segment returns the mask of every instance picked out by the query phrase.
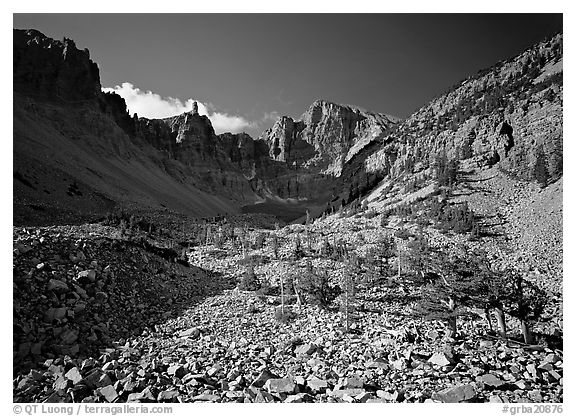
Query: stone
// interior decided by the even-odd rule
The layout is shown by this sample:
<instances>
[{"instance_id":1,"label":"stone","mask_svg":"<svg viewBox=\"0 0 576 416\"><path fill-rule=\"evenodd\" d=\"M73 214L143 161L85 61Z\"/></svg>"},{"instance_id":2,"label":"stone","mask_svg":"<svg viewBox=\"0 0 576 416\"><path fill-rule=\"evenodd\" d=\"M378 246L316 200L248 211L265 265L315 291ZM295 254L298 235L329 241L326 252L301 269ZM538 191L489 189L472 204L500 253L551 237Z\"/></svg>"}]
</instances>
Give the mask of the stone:
<instances>
[{"instance_id":1,"label":"stone","mask_svg":"<svg viewBox=\"0 0 576 416\"><path fill-rule=\"evenodd\" d=\"M84 360L83 360L81 364L81 370L84 371L95 366L96 365L96 361L92 358L88 358Z\"/></svg>"},{"instance_id":2,"label":"stone","mask_svg":"<svg viewBox=\"0 0 576 416\"><path fill-rule=\"evenodd\" d=\"M373 399L375 398L373 394L368 392L364 392L354 397L355 401L361 403L366 403L368 400Z\"/></svg>"},{"instance_id":3,"label":"stone","mask_svg":"<svg viewBox=\"0 0 576 416\"><path fill-rule=\"evenodd\" d=\"M63 394L59 391L57 391L53 393L43 402L47 403L60 403L69 402L70 400L69 395L65 394Z\"/></svg>"},{"instance_id":4,"label":"stone","mask_svg":"<svg viewBox=\"0 0 576 416\"><path fill-rule=\"evenodd\" d=\"M29 376L30 376L32 380L36 381L40 381L44 379L44 375L40 372L36 370L30 370Z\"/></svg>"},{"instance_id":5,"label":"stone","mask_svg":"<svg viewBox=\"0 0 576 416\"><path fill-rule=\"evenodd\" d=\"M133 393L129 394L127 398L127 402L138 402L143 399L144 399L144 395L140 392L136 392L138 393Z\"/></svg>"},{"instance_id":6,"label":"stone","mask_svg":"<svg viewBox=\"0 0 576 416\"><path fill-rule=\"evenodd\" d=\"M291 378L281 378L279 379L269 379L265 382L264 386L268 391L270 393L283 393L290 394L295 392L296 386Z\"/></svg>"},{"instance_id":7,"label":"stone","mask_svg":"<svg viewBox=\"0 0 576 416\"><path fill-rule=\"evenodd\" d=\"M366 364L366 368L371 369L369 368L374 368L378 369L387 370L389 367L388 363L383 359L378 358L372 361L367 362Z\"/></svg>"},{"instance_id":8,"label":"stone","mask_svg":"<svg viewBox=\"0 0 576 416\"><path fill-rule=\"evenodd\" d=\"M488 374L481 376L481 380L485 385L493 387L498 387L504 384L504 382L499 378L493 374Z\"/></svg>"},{"instance_id":9,"label":"stone","mask_svg":"<svg viewBox=\"0 0 576 416\"><path fill-rule=\"evenodd\" d=\"M438 400L445 403L456 403L471 399L475 397L477 393L473 385L471 384L464 384L466 385L461 385L447 388L433 394L432 397L434 400Z\"/></svg>"},{"instance_id":10,"label":"stone","mask_svg":"<svg viewBox=\"0 0 576 416\"><path fill-rule=\"evenodd\" d=\"M545 363L555 364L556 363L562 361L562 360L557 354L551 353L547 355L546 356L543 361Z\"/></svg>"},{"instance_id":11,"label":"stone","mask_svg":"<svg viewBox=\"0 0 576 416\"><path fill-rule=\"evenodd\" d=\"M430 330L426 333L426 337L427 337L433 341L437 339L439 336L439 332L433 329L431 330Z\"/></svg>"},{"instance_id":12,"label":"stone","mask_svg":"<svg viewBox=\"0 0 576 416\"><path fill-rule=\"evenodd\" d=\"M89 387L95 388L100 387L104 387L112 384L112 382L108 375L103 372L103 371L99 369L95 369L86 376L84 380Z\"/></svg>"},{"instance_id":13,"label":"stone","mask_svg":"<svg viewBox=\"0 0 576 416\"><path fill-rule=\"evenodd\" d=\"M71 385L71 381L65 377L59 376L53 384L53 388L56 390L65 390Z\"/></svg>"},{"instance_id":14,"label":"stone","mask_svg":"<svg viewBox=\"0 0 576 416\"><path fill-rule=\"evenodd\" d=\"M555 370L551 370L548 372L554 379L559 380L563 377Z\"/></svg>"},{"instance_id":15,"label":"stone","mask_svg":"<svg viewBox=\"0 0 576 416\"><path fill-rule=\"evenodd\" d=\"M300 395L290 395L285 398L284 403L303 403L304 401Z\"/></svg>"},{"instance_id":16,"label":"stone","mask_svg":"<svg viewBox=\"0 0 576 416\"><path fill-rule=\"evenodd\" d=\"M107 385L107 386L99 388L97 391L100 395L104 397L109 403L113 402L119 397L117 392L112 385Z\"/></svg>"},{"instance_id":17,"label":"stone","mask_svg":"<svg viewBox=\"0 0 576 416\"><path fill-rule=\"evenodd\" d=\"M81 287L79 285L73 284L74 291L82 298L80 299L88 299L88 296L86 291Z\"/></svg>"},{"instance_id":18,"label":"stone","mask_svg":"<svg viewBox=\"0 0 576 416\"><path fill-rule=\"evenodd\" d=\"M537 403L541 403L543 402L543 398L541 392L537 390L533 390L529 392L528 393L528 397L533 401Z\"/></svg>"},{"instance_id":19,"label":"stone","mask_svg":"<svg viewBox=\"0 0 576 416\"><path fill-rule=\"evenodd\" d=\"M81 381L82 380L82 376L78 368L76 367L72 367L65 375L65 377L71 381L75 385Z\"/></svg>"},{"instance_id":20,"label":"stone","mask_svg":"<svg viewBox=\"0 0 576 416\"><path fill-rule=\"evenodd\" d=\"M143 398L148 400L155 401L156 401L156 398L154 394L153 394L150 386L148 386L141 392L143 396Z\"/></svg>"},{"instance_id":21,"label":"stone","mask_svg":"<svg viewBox=\"0 0 576 416\"><path fill-rule=\"evenodd\" d=\"M215 375L219 372L220 372L222 368L219 364L216 364L209 369L208 368L207 374L209 377L213 377Z\"/></svg>"},{"instance_id":22,"label":"stone","mask_svg":"<svg viewBox=\"0 0 576 416\"><path fill-rule=\"evenodd\" d=\"M48 283L48 290L53 291L59 293L65 293L69 291L69 289L68 285L64 282L60 280L56 279L50 279Z\"/></svg>"},{"instance_id":23,"label":"stone","mask_svg":"<svg viewBox=\"0 0 576 416\"><path fill-rule=\"evenodd\" d=\"M321 393L325 392L328 386L328 385L327 381L326 381L314 376L314 377L311 378L307 380L307 385L310 389L313 392L317 393Z\"/></svg>"},{"instance_id":24,"label":"stone","mask_svg":"<svg viewBox=\"0 0 576 416\"><path fill-rule=\"evenodd\" d=\"M103 365L102 368L103 371L106 372L116 369L117 363L114 359L114 361L110 361Z\"/></svg>"},{"instance_id":25,"label":"stone","mask_svg":"<svg viewBox=\"0 0 576 416\"><path fill-rule=\"evenodd\" d=\"M191 398L194 401L213 402L220 401L220 396L216 395L203 393L204 394L197 395Z\"/></svg>"},{"instance_id":26,"label":"stone","mask_svg":"<svg viewBox=\"0 0 576 416\"><path fill-rule=\"evenodd\" d=\"M176 390L171 390L169 391L161 391L158 395L157 400L160 402L165 402L172 401L181 394Z\"/></svg>"},{"instance_id":27,"label":"stone","mask_svg":"<svg viewBox=\"0 0 576 416\"><path fill-rule=\"evenodd\" d=\"M256 403L270 403L274 402L274 398L271 394L264 390L259 390L254 399L255 404Z\"/></svg>"},{"instance_id":28,"label":"stone","mask_svg":"<svg viewBox=\"0 0 576 416\"><path fill-rule=\"evenodd\" d=\"M357 389L362 389L364 385L364 383L360 378L356 377L348 377L343 380L342 387L345 389L354 389L359 388Z\"/></svg>"},{"instance_id":29,"label":"stone","mask_svg":"<svg viewBox=\"0 0 576 416\"><path fill-rule=\"evenodd\" d=\"M302 376L295 376L293 379L296 385L299 386L304 386L306 383L306 381L304 377Z\"/></svg>"},{"instance_id":30,"label":"stone","mask_svg":"<svg viewBox=\"0 0 576 416\"><path fill-rule=\"evenodd\" d=\"M376 393L377 397L385 400L386 401L392 402L397 401L397 400L399 396L399 392L395 391L391 393L386 391L380 390L379 389Z\"/></svg>"},{"instance_id":31,"label":"stone","mask_svg":"<svg viewBox=\"0 0 576 416\"><path fill-rule=\"evenodd\" d=\"M531 364L526 365L526 370L530 375L533 378L537 378L538 376L538 372L534 364L531 363Z\"/></svg>"},{"instance_id":32,"label":"stone","mask_svg":"<svg viewBox=\"0 0 576 416\"><path fill-rule=\"evenodd\" d=\"M348 389L334 390L330 392L329 393L330 396L335 397L342 397L347 395L348 396L352 397L352 398L361 394L365 393L365 390L361 388L357 388L353 389Z\"/></svg>"},{"instance_id":33,"label":"stone","mask_svg":"<svg viewBox=\"0 0 576 416\"><path fill-rule=\"evenodd\" d=\"M181 379L183 376L187 374L188 370L186 370L186 368L179 364L177 364L170 366L167 370L167 374Z\"/></svg>"},{"instance_id":34,"label":"stone","mask_svg":"<svg viewBox=\"0 0 576 416\"><path fill-rule=\"evenodd\" d=\"M274 354L275 350L276 349L272 346L267 346L269 347L265 347L263 352L264 352L265 355L270 356Z\"/></svg>"},{"instance_id":35,"label":"stone","mask_svg":"<svg viewBox=\"0 0 576 416\"><path fill-rule=\"evenodd\" d=\"M402 357L397 360L394 360L390 362L390 363L395 370L402 371L407 369L408 365L408 363L406 359Z\"/></svg>"},{"instance_id":36,"label":"stone","mask_svg":"<svg viewBox=\"0 0 576 416\"><path fill-rule=\"evenodd\" d=\"M515 383L514 383L518 388L519 389L524 390L529 388L530 384L530 383L524 380L519 380Z\"/></svg>"},{"instance_id":37,"label":"stone","mask_svg":"<svg viewBox=\"0 0 576 416\"><path fill-rule=\"evenodd\" d=\"M140 383L129 379L129 380L124 381L122 389L126 392L132 392L137 389Z\"/></svg>"},{"instance_id":38,"label":"stone","mask_svg":"<svg viewBox=\"0 0 576 416\"><path fill-rule=\"evenodd\" d=\"M497 395L493 395L489 397L489 402L492 403L503 403L503 400Z\"/></svg>"},{"instance_id":39,"label":"stone","mask_svg":"<svg viewBox=\"0 0 576 416\"><path fill-rule=\"evenodd\" d=\"M47 310L44 316L44 321L46 322L50 322L50 323L56 320L63 320L66 316L67 312L67 308L66 307L63 307L59 308L51 308Z\"/></svg>"},{"instance_id":40,"label":"stone","mask_svg":"<svg viewBox=\"0 0 576 416\"><path fill-rule=\"evenodd\" d=\"M449 359L448 355L442 352L435 352L428 360L429 363L442 367L452 364L453 364L454 361L450 358Z\"/></svg>"},{"instance_id":41,"label":"stone","mask_svg":"<svg viewBox=\"0 0 576 416\"><path fill-rule=\"evenodd\" d=\"M268 368L265 368L256 378L251 384L252 387L262 388L269 379L278 379L279 377L271 372Z\"/></svg>"},{"instance_id":42,"label":"stone","mask_svg":"<svg viewBox=\"0 0 576 416\"><path fill-rule=\"evenodd\" d=\"M88 270L87 270L79 272L77 276L77 280L81 283L92 283L96 281L96 271L92 269Z\"/></svg>"},{"instance_id":43,"label":"stone","mask_svg":"<svg viewBox=\"0 0 576 416\"><path fill-rule=\"evenodd\" d=\"M544 362L537 367L540 370L545 371L549 371L553 370L553 366L551 363L547 362Z\"/></svg>"},{"instance_id":44,"label":"stone","mask_svg":"<svg viewBox=\"0 0 576 416\"><path fill-rule=\"evenodd\" d=\"M296 355L311 355L316 351L317 347L317 346L311 343L306 343L308 344L303 344L296 347L295 352Z\"/></svg>"},{"instance_id":45,"label":"stone","mask_svg":"<svg viewBox=\"0 0 576 416\"><path fill-rule=\"evenodd\" d=\"M74 343L78 338L78 332L73 330L67 329L60 336L60 337L64 343L69 345Z\"/></svg>"},{"instance_id":46,"label":"stone","mask_svg":"<svg viewBox=\"0 0 576 416\"><path fill-rule=\"evenodd\" d=\"M189 337L196 339L200 336L200 330L197 328L190 328L179 332L178 336L182 338Z\"/></svg>"}]
</instances>

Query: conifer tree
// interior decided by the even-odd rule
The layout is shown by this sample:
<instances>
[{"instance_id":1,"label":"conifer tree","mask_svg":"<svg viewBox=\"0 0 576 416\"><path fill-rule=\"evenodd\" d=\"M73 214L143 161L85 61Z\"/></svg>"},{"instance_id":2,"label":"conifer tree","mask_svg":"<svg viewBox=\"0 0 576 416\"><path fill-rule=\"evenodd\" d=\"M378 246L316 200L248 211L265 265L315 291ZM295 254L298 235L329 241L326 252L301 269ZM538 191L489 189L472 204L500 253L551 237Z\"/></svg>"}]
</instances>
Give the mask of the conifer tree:
<instances>
[{"instance_id":1,"label":"conifer tree","mask_svg":"<svg viewBox=\"0 0 576 416\"><path fill-rule=\"evenodd\" d=\"M278 237L276 233L272 233L271 236L271 243L273 254L275 259L278 260Z\"/></svg>"},{"instance_id":2,"label":"conifer tree","mask_svg":"<svg viewBox=\"0 0 576 416\"><path fill-rule=\"evenodd\" d=\"M419 302L414 312L428 320L444 320L447 324L448 336L454 336L457 332L457 317L467 314L466 307L474 305L475 301L483 290L482 281L482 276L478 274L473 263L461 256L455 256L451 257L439 250L430 251L428 256L424 258L424 269L430 273L431 279L422 289Z\"/></svg>"},{"instance_id":3,"label":"conifer tree","mask_svg":"<svg viewBox=\"0 0 576 416\"><path fill-rule=\"evenodd\" d=\"M525 279L524 275L517 271L509 271L507 277L507 281L511 288L511 296L507 297L507 308L510 315L516 317L520 322L523 337L526 344L533 344L533 337L531 327L531 323L541 315L547 302L547 297L545 292L533 283Z\"/></svg>"}]
</instances>

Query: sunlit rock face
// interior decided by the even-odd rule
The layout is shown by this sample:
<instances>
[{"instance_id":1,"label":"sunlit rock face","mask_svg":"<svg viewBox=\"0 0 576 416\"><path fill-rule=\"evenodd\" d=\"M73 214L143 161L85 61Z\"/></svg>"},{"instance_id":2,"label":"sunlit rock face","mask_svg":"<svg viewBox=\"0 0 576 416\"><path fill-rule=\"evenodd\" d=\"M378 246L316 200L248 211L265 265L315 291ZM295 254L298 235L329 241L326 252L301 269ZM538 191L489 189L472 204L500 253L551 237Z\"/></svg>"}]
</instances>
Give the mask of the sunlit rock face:
<instances>
[{"instance_id":1,"label":"sunlit rock face","mask_svg":"<svg viewBox=\"0 0 576 416\"><path fill-rule=\"evenodd\" d=\"M345 163L349 160L362 148L372 142L380 139L394 127L398 120L391 116L370 112L350 106L338 104L323 100L316 100L297 122L288 116L281 117L272 128L265 131L259 138L269 144L270 152L270 157L275 160L285 162L290 169L309 168L324 174L339 176Z\"/></svg>"}]
</instances>

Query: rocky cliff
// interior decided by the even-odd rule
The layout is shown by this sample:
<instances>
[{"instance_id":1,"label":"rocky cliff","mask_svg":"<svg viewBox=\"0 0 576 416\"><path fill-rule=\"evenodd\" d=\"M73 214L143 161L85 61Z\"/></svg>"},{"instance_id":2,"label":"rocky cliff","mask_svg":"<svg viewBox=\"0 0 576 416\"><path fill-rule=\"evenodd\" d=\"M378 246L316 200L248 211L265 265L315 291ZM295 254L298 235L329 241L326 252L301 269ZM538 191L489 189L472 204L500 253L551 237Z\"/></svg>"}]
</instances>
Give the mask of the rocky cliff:
<instances>
[{"instance_id":1,"label":"rocky cliff","mask_svg":"<svg viewBox=\"0 0 576 416\"><path fill-rule=\"evenodd\" d=\"M432 166L437 157L445 154L448 159L471 160L479 166L491 166L497 164L500 169L526 180L536 179L540 162L548 182L558 179L562 174L563 75L562 35L560 34L529 49L518 56L500 63L464 80L449 91L427 104L399 125L395 131L384 139L384 145L365 160L365 171L394 176L417 172Z\"/></svg>"},{"instance_id":2,"label":"rocky cliff","mask_svg":"<svg viewBox=\"0 0 576 416\"><path fill-rule=\"evenodd\" d=\"M281 117L273 127L263 132L259 139L269 144L271 158L286 163L288 167L292 169L307 168L330 175L339 176L345 163L347 162L365 146L384 137L394 127L398 120L394 117L370 112L349 106L337 104L323 100L317 100L311 106L301 117L298 121L286 116Z\"/></svg>"},{"instance_id":3,"label":"rocky cliff","mask_svg":"<svg viewBox=\"0 0 576 416\"><path fill-rule=\"evenodd\" d=\"M68 38L61 41L51 39L34 30L14 30L14 223L45 223L82 221L100 217L118 205L147 210L171 210L199 216L238 211L243 201L252 202L258 200L247 180L242 179L241 186L235 186L236 192L229 192L231 186L226 186L201 170L175 157L178 152L177 134L165 121L140 119L128 114L125 101L120 96L101 92L98 67L90 58L87 50L79 50ZM232 172L233 179L240 176Z\"/></svg>"},{"instance_id":4,"label":"rocky cliff","mask_svg":"<svg viewBox=\"0 0 576 416\"><path fill-rule=\"evenodd\" d=\"M38 31L34 30L14 30L13 37L13 75L14 89L36 97L46 97L69 101L90 100L97 98L101 93L101 89L98 66L91 60L88 49L79 50L73 41L66 38L62 41L58 41L48 38Z\"/></svg>"}]
</instances>

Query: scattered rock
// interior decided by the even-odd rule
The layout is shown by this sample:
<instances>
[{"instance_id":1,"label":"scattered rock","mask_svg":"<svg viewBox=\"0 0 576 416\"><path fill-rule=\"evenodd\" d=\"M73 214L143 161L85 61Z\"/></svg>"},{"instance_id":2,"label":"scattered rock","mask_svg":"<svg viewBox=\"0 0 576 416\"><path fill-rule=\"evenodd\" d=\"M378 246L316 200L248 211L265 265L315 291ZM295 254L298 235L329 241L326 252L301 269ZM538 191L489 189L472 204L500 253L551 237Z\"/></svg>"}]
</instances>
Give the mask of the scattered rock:
<instances>
[{"instance_id":1,"label":"scattered rock","mask_svg":"<svg viewBox=\"0 0 576 416\"><path fill-rule=\"evenodd\" d=\"M434 400L438 400L445 403L456 403L471 399L477 396L476 390L472 384L464 384L466 385L461 385L447 388L438 392L434 393L432 397Z\"/></svg>"},{"instance_id":2,"label":"scattered rock","mask_svg":"<svg viewBox=\"0 0 576 416\"><path fill-rule=\"evenodd\" d=\"M291 378L282 378L280 379L269 379L265 382L264 386L268 391L270 393L285 393L290 394L295 392L296 386Z\"/></svg>"},{"instance_id":3,"label":"scattered rock","mask_svg":"<svg viewBox=\"0 0 576 416\"><path fill-rule=\"evenodd\" d=\"M442 367L447 366L454 363L453 359L450 358L446 353L440 352L435 352L428 360L429 363Z\"/></svg>"},{"instance_id":4,"label":"scattered rock","mask_svg":"<svg viewBox=\"0 0 576 416\"><path fill-rule=\"evenodd\" d=\"M112 385L108 385L100 388L96 391L102 396L110 403L114 402L119 397L115 389Z\"/></svg>"},{"instance_id":5,"label":"scattered rock","mask_svg":"<svg viewBox=\"0 0 576 416\"><path fill-rule=\"evenodd\" d=\"M481 375L481 380L485 385L497 388L498 387L502 386L504 383L501 379L496 376L492 374L487 374L482 376Z\"/></svg>"}]
</instances>

